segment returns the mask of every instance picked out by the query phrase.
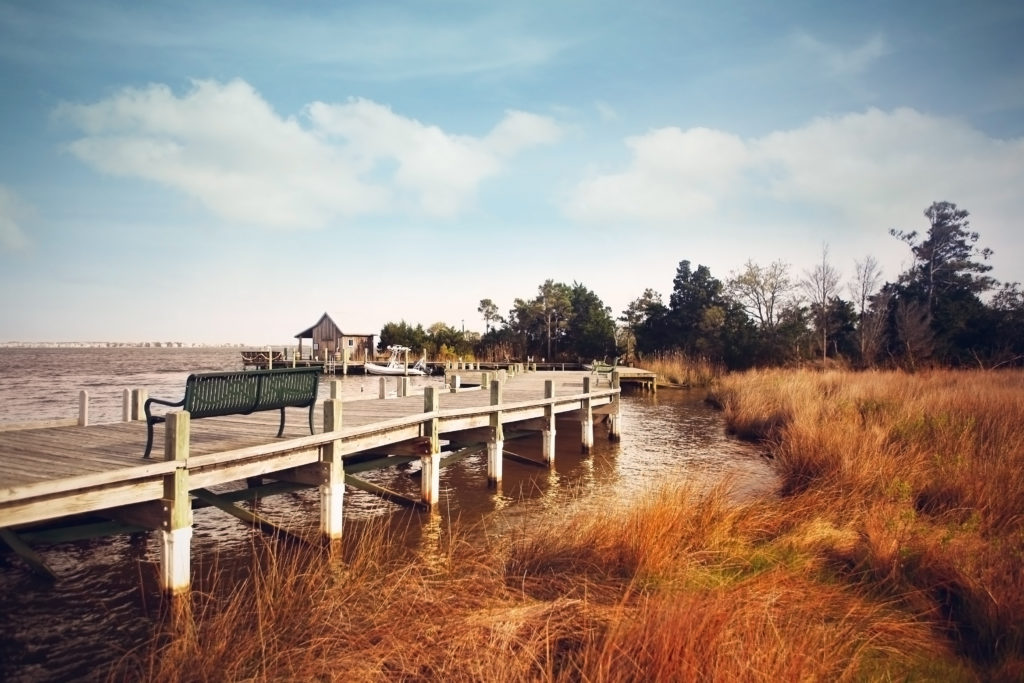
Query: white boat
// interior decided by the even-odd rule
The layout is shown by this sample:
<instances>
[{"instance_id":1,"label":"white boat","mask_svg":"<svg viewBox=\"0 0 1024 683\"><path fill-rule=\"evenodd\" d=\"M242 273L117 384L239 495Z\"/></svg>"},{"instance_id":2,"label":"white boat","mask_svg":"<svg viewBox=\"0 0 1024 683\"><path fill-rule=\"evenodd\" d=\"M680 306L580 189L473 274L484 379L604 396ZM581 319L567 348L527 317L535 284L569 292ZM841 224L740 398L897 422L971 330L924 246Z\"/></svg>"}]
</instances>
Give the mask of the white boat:
<instances>
[{"instance_id":1,"label":"white boat","mask_svg":"<svg viewBox=\"0 0 1024 683\"><path fill-rule=\"evenodd\" d=\"M407 367L407 363L400 360L400 355L404 355L406 361L409 347L395 345L387 347L391 353L387 365L365 362L365 374L378 375L419 376L428 374L425 364L422 359L411 367Z\"/></svg>"}]
</instances>

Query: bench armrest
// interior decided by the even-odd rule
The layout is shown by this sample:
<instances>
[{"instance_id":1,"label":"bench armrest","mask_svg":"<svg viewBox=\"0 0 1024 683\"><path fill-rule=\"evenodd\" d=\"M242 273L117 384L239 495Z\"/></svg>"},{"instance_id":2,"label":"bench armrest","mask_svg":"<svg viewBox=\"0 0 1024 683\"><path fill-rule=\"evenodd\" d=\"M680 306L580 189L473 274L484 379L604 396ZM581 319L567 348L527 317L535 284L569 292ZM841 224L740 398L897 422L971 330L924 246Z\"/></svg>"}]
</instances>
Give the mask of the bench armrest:
<instances>
[{"instance_id":1,"label":"bench armrest","mask_svg":"<svg viewBox=\"0 0 1024 683\"><path fill-rule=\"evenodd\" d=\"M144 412L147 418L147 421L149 421L151 414L150 408L151 404L156 404L173 407L183 406L185 401L184 398L179 401L175 402L154 398L148 398L144 404Z\"/></svg>"}]
</instances>

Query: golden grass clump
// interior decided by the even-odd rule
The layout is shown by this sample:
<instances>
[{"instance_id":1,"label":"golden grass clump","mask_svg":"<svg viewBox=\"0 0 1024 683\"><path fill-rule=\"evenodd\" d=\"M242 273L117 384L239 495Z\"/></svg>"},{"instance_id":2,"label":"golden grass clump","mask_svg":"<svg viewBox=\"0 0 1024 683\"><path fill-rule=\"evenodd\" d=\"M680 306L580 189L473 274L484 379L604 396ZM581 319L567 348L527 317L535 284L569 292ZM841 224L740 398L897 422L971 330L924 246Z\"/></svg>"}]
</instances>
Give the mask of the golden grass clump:
<instances>
[{"instance_id":1,"label":"golden grass clump","mask_svg":"<svg viewBox=\"0 0 1024 683\"><path fill-rule=\"evenodd\" d=\"M710 385L725 372L725 368L704 357L693 357L680 352L655 354L638 360L636 365L640 368L656 373L659 385L691 388L696 387L705 387Z\"/></svg>"},{"instance_id":2,"label":"golden grass clump","mask_svg":"<svg viewBox=\"0 0 1024 683\"><path fill-rule=\"evenodd\" d=\"M989 671L1018 671L1024 658L1024 584L1020 568L1024 553L1024 380L1021 371L987 372L935 371L921 374L776 371L726 377L715 389L731 429L764 439L780 470L783 495L796 498L825 495L833 501L816 513L859 534L862 542L833 553L835 566L870 589L930 614L954 640L962 654ZM750 427L765 415L781 416L767 430Z\"/></svg>"}]
</instances>

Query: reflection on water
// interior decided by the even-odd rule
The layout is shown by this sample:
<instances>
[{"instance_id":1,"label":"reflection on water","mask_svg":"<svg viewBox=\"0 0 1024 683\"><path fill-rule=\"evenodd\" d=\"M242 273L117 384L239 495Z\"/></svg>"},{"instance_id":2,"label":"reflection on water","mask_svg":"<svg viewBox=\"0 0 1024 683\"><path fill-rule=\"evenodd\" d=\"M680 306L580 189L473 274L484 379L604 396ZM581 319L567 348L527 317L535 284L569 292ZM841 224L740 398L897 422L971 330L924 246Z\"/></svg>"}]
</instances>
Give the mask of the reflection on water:
<instances>
[{"instance_id":1,"label":"reflection on water","mask_svg":"<svg viewBox=\"0 0 1024 683\"><path fill-rule=\"evenodd\" d=\"M627 499L643 495L666 480L684 480L709 486L728 478L739 497L768 493L775 485L770 468L753 447L726 436L720 415L703 403L703 392L666 391L625 395L622 401L621 442L609 442L605 425L595 426L595 444L588 456L581 453L581 426L576 420L557 420L555 467L535 466L505 458L501 486L488 488L486 452L472 456L442 469L440 505L432 512L409 510L349 487L345 495L345 530L354 535L369 521L388 521L394 540L407 543L421 562L444 563L443 542L455 525L495 528L521 524L540 511L561 509L577 500ZM154 533L41 547L39 553L60 578L55 584L29 574L15 557L0 552L0 680L27 681L98 677L111 662L146 642L162 609L157 586L158 539ZM147 387L150 395L179 399L186 375L192 372L228 370L241 367L237 351L222 349L0 349L0 423L75 416L78 388L89 388L94 422L120 420L122 388ZM241 578L250 570L255 532L212 507L195 511L192 556L194 585L202 591L215 576ZM258 503L260 515L299 534L317 534L318 492L314 489L271 497ZM419 465L359 474L371 482L411 497L420 495ZM354 376L341 379L342 398L377 396L379 378ZM537 461L544 460L540 433L530 438L506 442L506 449ZM413 392L440 379L413 378ZM320 396L330 395L325 381Z\"/></svg>"}]
</instances>

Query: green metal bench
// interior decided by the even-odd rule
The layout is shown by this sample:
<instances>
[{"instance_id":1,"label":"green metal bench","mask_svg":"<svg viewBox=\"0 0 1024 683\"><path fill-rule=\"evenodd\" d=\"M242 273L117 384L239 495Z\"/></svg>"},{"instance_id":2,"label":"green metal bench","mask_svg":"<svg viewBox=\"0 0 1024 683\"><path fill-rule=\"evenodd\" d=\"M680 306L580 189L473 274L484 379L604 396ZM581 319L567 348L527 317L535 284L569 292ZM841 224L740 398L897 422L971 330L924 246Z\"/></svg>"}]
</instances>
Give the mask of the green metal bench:
<instances>
[{"instance_id":1,"label":"green metal bench","mask_svg":"<svg viewBox=\"0 0 1024 683\"><path fill-rule=\"evenodd\" d=\"M594 360L592 367L592 374L597 375L597 380L596 385L599 386L601 377L605 377L610 384L610 375L617 367L619 358L617 356L610 365L602 361Z\"/></svg>"},{"instance_id":2,"label":"green metal bench","mask_svg":"<svg viewBox=\"0 0 1024 683\"><path fill-rule=\"evenodd\" d=\"M150 408L154 404L182 408L189 412L191 419L239 414L246 415L254 412L280 409L281 415L278 437L283 436L286 407L309 408L309 420L310 434L314 432L313 419L318 390L320 367L191 374L187 379L184 398L176 403L151 397L144 404L147 426L147 442L144 457L149 459L153 441L154 425L166 421L165 415L153 415Z\"/></svg>"}]
</instances>

